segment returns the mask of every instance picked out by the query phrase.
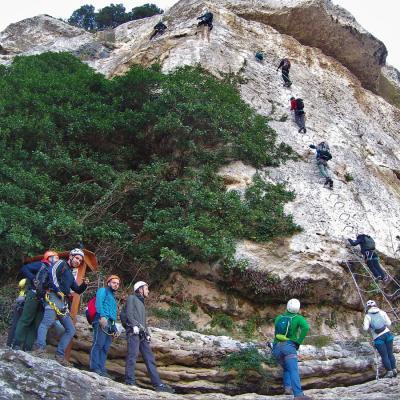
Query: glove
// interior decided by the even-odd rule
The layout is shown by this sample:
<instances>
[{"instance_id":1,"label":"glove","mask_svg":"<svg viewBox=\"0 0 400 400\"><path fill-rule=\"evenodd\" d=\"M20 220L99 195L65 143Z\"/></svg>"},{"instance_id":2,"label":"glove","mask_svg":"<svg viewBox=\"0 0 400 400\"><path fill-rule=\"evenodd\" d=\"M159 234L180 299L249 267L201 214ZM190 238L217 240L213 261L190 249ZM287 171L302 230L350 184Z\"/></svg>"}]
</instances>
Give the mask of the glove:
<instances>
[{"instance_id":1,"label":"glove","mask_svg":"<svg viewBox=\"0 0 400 400\"><path fill-rule=\"evenodd\" d=\"M105 317L101 317L99 321L99 323L102 329L105 329L107 327L108 323L107 319Z\"/></svg>"},{"instance_id":2,"label":"glove","mask_svg":"<svg viewBox=\"0 0 400 400\"><path fill-rule=\"evenodd\" d=\"M64 293L60 292L58 292L56 293L58 297L62 300L64 300L64 295L65 297Z\"/></svg>"},{"instance_id":3,"label":"glove","mask_svg":"<svg viewBox=\"0 0 400 400\"><path fill-rule=\"evenodd\" d=\"M146 334L145 338L147 342L151 343L150 342L151 340L151 336L148 334Z\"/></svg>"},{"instance_id":4,"label":"glove","mask_svg":"<svg viewBox=\"0 0 400 400\"><path fill-rule=\"evenodd\" d=\"M139 327L138 326L134 326L133 329L133 334L135 335L139 335Z\"/></svg>"}]
</instances>

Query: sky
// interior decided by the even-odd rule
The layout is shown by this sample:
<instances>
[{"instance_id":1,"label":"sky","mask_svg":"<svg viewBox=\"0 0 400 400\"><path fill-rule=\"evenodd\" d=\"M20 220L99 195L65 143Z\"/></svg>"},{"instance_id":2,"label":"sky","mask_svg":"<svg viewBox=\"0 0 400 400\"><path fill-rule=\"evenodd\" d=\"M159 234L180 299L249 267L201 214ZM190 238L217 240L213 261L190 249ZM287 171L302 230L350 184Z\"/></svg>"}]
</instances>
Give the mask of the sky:
<instances>
[{"instance_id":1,"label":"sky","mask_svg":"<svg viewBox=\"0 0 400 400\"><path fill-rule=\"evenodd\" d=\"M400 13L400 0L333 0L333 4L338 4L345 8L352 13L360 24L377 38L384 42L389 52L387 62L400 70L400 52L398 42L398 36L395 28L398 22ZM165 9L174 4L178 0L134 0L128 1L116 0L14 0L10 2L7 2L7 6L3 6L0 15L0 31L4 30L10 23L17 22L23 19L35 16L41 14L47 14L57 18L67 19L71 15L73 11L85 4L92 4L97 10L112 3L117 4L122 3L129 12L134 7L148 3L154 3L160 8Z\"/></svg>"}]
</instances>

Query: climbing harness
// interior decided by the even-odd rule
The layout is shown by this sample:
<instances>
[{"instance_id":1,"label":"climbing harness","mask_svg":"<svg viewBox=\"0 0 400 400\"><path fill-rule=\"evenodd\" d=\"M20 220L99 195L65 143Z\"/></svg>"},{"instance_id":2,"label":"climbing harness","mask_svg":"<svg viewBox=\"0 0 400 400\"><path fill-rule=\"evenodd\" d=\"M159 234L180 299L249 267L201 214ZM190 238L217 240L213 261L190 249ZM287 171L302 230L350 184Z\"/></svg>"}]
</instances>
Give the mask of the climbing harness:
<instances>
[{"instance_id":1,"label":"climbing harness","mask_svg":"<svg viewBox=\"0 0 400 400\"><path fill-rule=\"evenodd\" d=\"M52 309L56 312L57 316L63 317L69 313L68 307L64 304L64 306L61 311L56 304L54 303L56 302L51 301L49 297L49 292L46 292L45 297L46 302L47 302Z\"/></svg>"}]
</instances>

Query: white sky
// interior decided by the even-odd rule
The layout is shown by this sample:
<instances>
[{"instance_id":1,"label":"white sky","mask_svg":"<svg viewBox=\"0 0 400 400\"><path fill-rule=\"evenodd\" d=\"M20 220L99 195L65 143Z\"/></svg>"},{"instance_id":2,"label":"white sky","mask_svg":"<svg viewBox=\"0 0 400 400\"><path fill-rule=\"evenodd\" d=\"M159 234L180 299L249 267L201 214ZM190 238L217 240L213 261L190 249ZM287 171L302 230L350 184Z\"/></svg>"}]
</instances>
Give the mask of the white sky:
<instances>
[{"instance_id":1,"label":"white sky","mask_svg":"<svg viewBox=\"0 0 400 400\"><path fill-rule=\"evenodd\" d=\"M398 42L398 35L395 28L397 25L400 13L400 0L333 0L334 3L342 6L352 13L361 25L367 30L385 43L389 53L387 62L395 66L400 70L400 52ZM71 15L73 11L85 4L92 4L97 10L112 3L116 4L123 3L128 12L134 7L148 3L153 3L164 10L174 4L178 0L133 0L129 1L117 0L13 0L9 2L3 0L3 3L0 15L0 31L4 30L10 23L17 22L23 19L35 16L41 14L47 14L57 18L67 19Z\"/></svg>"}]
</instances>

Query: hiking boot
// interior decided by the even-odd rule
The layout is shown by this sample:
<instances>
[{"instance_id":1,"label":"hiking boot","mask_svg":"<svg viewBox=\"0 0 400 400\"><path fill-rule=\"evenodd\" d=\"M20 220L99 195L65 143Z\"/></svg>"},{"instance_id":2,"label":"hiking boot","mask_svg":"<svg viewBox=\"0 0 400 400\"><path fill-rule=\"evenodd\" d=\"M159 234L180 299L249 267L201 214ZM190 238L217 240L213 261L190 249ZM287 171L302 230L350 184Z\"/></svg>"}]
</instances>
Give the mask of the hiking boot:
<instances>
[{"instance_id":1,"label":"hiking boot","mask_svg":"<svg viewBox=\"0 0 400 400\"><path fill-rule=\"evenodd\" d=\"M397 377L398 371L397 373L397 369L393 369L392 371L393 373L393 377Z\"/></svg>"},{"instance_id":2,"label":"hiking boot","mask_svg":"<svg viewBox=\"0 0 400 400\"><path fill-rule=\"evenodd\" d=\"M287 395L293 395L293 391L291 387L285 387L284 390L284 394Z\"/></svg>"},{"instance_id":3,"label":"hiking boot","mask_svg":"<svg viewBox=\"0 0 400 400\"><path fill-rule=\"evenodd\" d=\"M41 358L45 358L49 356L49 354L46 350L46 348L43 348L35 345L31 353L33 356Z\"/></svg>"},{"instance_id":4,"label":"hiking boot","mask_svg":"<svg viewBox=\"0 0 400 400\"><path fill-rule=\"evenodd\" d=\"M154 390L157 392L164 392L171 393L175 393L175 390L171 387L168 385L164 383L159 384L161 385L155 386L154 385Z\"/></svg>"},{"instance_id":5,"label":"hiking boot","mask_svg":"<svg viewBox=\"0 0 400 400\"><path fill-rule=\"evenodd\" d=\"M65 357L56 353L54 359L61 365L65 367L71 367L73 366L72 363L71 363L64 358Z\"/></svg>"},{"instance_id":6,"label":"hiking boot","mask_svg":"<svg viewBox=\"0 0 400 400\"><path fill-rule=\"evenodd\" d=\"M329 186L332 190L333 188L333 181L334 180L330 179Z\"/></svg>"},{"instance_id":7,"label":"hiking boot","mask_svg":"<svg viewBox=\"0 0 400 400\"><path fill-rule=\"evenodd\" d=\"M395 376L393 371L391 370L389 371L387 371L382 378L394 378Z\"/></svg>"},{"instance_id":8,"label":"hiking boot","mask_svg":"<svg viewBox=\"0 0 400 400\"><path fill-rule=\"evenodd\" d=\"M111 376L106 372L108 371L102 371L98 374L100 375L107 378L112 379Z\"/></svg>"},{"instance_id":9,"label":"hiking boot","mask_svg":"<svg viewBox=\"0 0 400 400\"><path fill-rule=\"evenodd\" d=\"M303 133L306 133L307 131L307 129L305 128L303 128Z\"/></svg>"}]
</instances>

